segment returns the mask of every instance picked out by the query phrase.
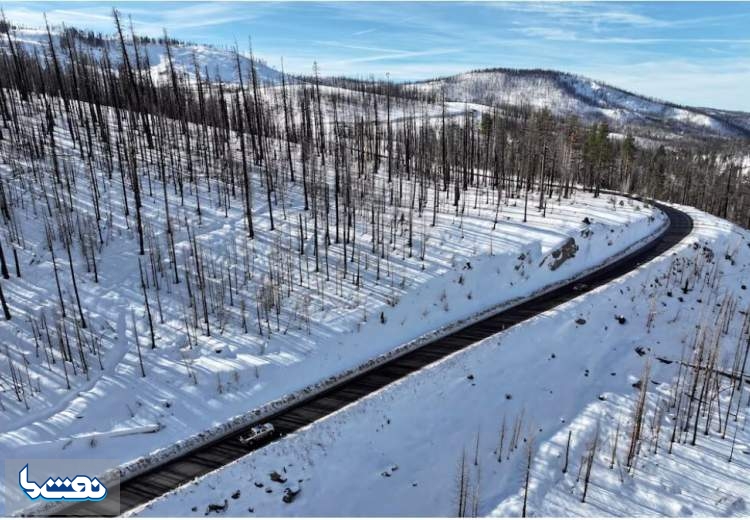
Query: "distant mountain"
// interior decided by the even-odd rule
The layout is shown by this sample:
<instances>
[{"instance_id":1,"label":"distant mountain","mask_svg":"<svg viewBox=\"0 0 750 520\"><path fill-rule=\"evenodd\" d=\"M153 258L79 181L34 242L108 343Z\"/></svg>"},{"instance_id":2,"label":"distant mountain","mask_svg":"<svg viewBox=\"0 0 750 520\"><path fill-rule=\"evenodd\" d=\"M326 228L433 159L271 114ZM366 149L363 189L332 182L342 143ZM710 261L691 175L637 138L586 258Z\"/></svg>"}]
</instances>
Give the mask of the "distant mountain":
<instances>
[{"instance_id":1,"label":"distant mountain","mask_svg":"<svg viewBox=\"0 0 750 520\"><path fill-rule=\"evenodd\" d=\"M750 138L750 113L703 108L687 107L646 97L584 77L562 72L544 70L487 69L410 84L417 90L439 96L444 91L447 100L490 105L526 106L538 109L547 108L555 114L562 116L575 115L588 122L607 122L612 129L621 130L633 127L650 132L659 137L671 138L683 136L699 137Z\"/></svg>"},{"instance_id":2,"label":"distant mountain","mask_svg":"<svg viewBox=\"0 0 750 520\"><path fill-rule=\"evenodd\" d=\"M558 116L576 116L586 122L607 122L613 131L623 133L629 131L641 136L659 140L681 138L750 138L750 113L684 106L643 96L597 81L573 74L548 70L527 70L497 68L473 71L453 76L404 84L401 93L414 90L438 100L444 91L447 100L490 106L524 106L537 109L546 108ZM190 79L194 79L194 56L204 79L207 71L213 81L238 84L236 59L233 51L209 45L175 42L171 46L175 68ZM77 47L98 59L102 58L106 48L113 66L119 66L121 59L120 43L112 36L99 36L89 32L67 29L74 33ZM165 43L159 39L142 38L138 45L141 62L147 62L152 76L167 79L168 67ZM33 54L35 48L43 57L48 45L46 31L37 29L19 29L12 32L18 44ZM265 84L281 83L281 72L256 59L256 68L260 81ZM250 60L247 55L239 54L244 79L249 77ZM362 82L338 78L338 88L352 88ZM61 60L66 56L61 47L61 32L52 33ZM126 42L131 64L136 60L132 42ZM0 40L0 50L8 44L3 34Z\"/></svg>"},{"instance_id":3,"label":"distant mountain","mask_svg":"<svg viewBox=\"0 0 750 520\"><path fill-rule=\"evenodd\" d=\"M207 71L213 81L221 81L227 83L238 83L236 58L233 51L212 46L174 42L171 46L172 58L175 68L179 74L187 75L190 80L194 79L194 55L201 74L204 79ZM102 59L107 48L113 66L119 66L122 60L122 56L119 41L111 36L96 36L91 33L74 30L76 47L98 59ZM165 44L161 39L144 39L137 44L141 63L148 63L152 75L166 77L168 73L168 62ZM48 38L45 30L31 29L19 29L11 33L17 43L31 53L36 49L42 57L48 48ZM256 59L256 71L261 82L266 83L281 83L281 73ZM60 59L66 59L67 50L61 46L61 31L53 31L53 41ZM243 80L249 78L250 70L250 60L247 55L240 53L240 62L243 73ZM126 47L131 63L135 63L135 51L131 41L126 39ZM7 39L3 33L0 39L0 49L7 47Z\"/></svg>"}]
</instances>

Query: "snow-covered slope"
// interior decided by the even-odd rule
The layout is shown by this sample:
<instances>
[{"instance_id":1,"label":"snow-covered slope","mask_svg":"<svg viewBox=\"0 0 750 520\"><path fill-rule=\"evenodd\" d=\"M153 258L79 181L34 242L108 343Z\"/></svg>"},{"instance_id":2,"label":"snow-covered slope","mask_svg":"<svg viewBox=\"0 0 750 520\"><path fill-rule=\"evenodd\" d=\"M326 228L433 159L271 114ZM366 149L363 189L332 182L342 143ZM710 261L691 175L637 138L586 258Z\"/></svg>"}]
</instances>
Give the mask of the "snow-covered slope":
<instances>
[{"instance_id":1,"label":"snow-covered slope","mask_svg":"<svg viewBox=\"0 0 750 520\"><path fill-rule=\"evenodd\" d=\"M164 189L158 177L151 177L152 191L141 200L146 229L153 229L152 249L167 241L165 199L169 201L176 256L181 264L194 257L190 243L216 269L207 282L221 299L210 331L197 329L188 310L187 270L180 270L180 284L170 276L147 274L154 318L156 348L151 349L139 266L152 265L147 256L139 257L133 216L125 217L119 177L97 169L92 177L74 149L61 118L55 126L56 142L76 183L71 192L71 214L95 227L92 182L111 208L101 222L103 242L96 250L96 269L78 249L72 251L73 266L88 327L83 334L96 349L79 352L87 364L75 373L50 347L37 349L35 323L49 323L51 342L78 330L70 318L59 318L55 268L46 240L44 215L32 209L44 207L45 193L32 182L25 152L7 139L0 142L0 155L8 159L0 168L0 175L24 207L16 210L24 245L16 245L22 276L2 281L13 318L0 328L0 376L5 386L11 366L23 367L29 390L20 400L6 385L0 394L0 451L16 458L108 458L124 465L141 457L173 453L185 439L200 439L204 431L217 432L232 419L359 366L439 329L571 277L652 234L664 221L655 208L628 200L577 193L569 200L548 199L546 212L539 212L532 200L524 223L524 201L511 198L498 205L482 192L466 191L467 207L463 215L439 209L432 226L432 211L414 215L413 253L407 242L408 233L398 233L383 257L369 254L373 235L368 219L356 219L357 267L342 273L343 242L330 244L319 271L315 271L313 223L306 238L298 239L298 218L305 218L303 188L299 183L288 189L285 201L286 218L275 208L275 231L271 232L260 172L253 169L252 187L256 240L246 240L242 204L225 207L216 197L220 184L202 184L181 202L173 184ZM291 289L261 316L264 295L270 291L275 258L287 259ZM556 269L551 268L555 252L573 238L579 251ZM37 128L43 113L23 110L22 125ZM231 273L236 290L219 293L224 273ZM72 302L73 290L67 277L62 279L62 299ZM386 183L382 165L377 184ZM333 165L328 163L327 174L332 181ZM404 181L404 194L415 188ZM303 254L294 246L302 239ZM139 369L141 355L146 370Z\"/></svg>"},{"instance_id":2,"label":"snow-covered slope","mask_svg":"<svg viewBox=\"0 0 750 520\"><path fill-rule=\"evenodd\" d=\"M549 109L557 115L576 115L588 121L607 121L613 127L641 126L673 134L708 135L722 137L750 137L750 115L739 112L730 112L713 109L682 107L666 102L651 99L583 77L556 71L534 70L489 69L413 84L417 89L438 95L444 90L447 99L454 101L465 101L490 105L499 104Z\"/></svg>"},{"instance_id":3,"label":"snow-covered slope","mask_svg":"<svg viewBox=\"0 0 750 520\"><path fill-rule=\"evenodd\" d=\"M177 73L187 75L190 79L194 78L196 62L203 79L208 74L212 80L230 83L238 83L236 56L231 49L224 49L208 45L175 43L171 45L172 59ZM164 43L154 40L147 42L138 42L139 56L142 64L147 64L154 78L161 77L168 81L168 57ZM76 48L101 60L106 51L113 66L118 67L123 59L119 41L112 36L96 39L86 39L84 34L82 38L75 38ZM39 52L41 57L49 50L47 31L34 29L19 29L12 34L16 42L30 53ZM256 59L256 71L262 83L276 83L281 81L281 73ZM53 30L53 39L60 60L67 60L67 48L61 42L61 32ZM240 61L243 74L243 81L247 82L250 75L250 56L240 52ZM135 63L135 54L131 39L127 40L126 45L131 63ZM0 41L0 50L7 47L7 40L4 34Z\"/></svg>"},{"instance_id":4,"label":"snow-covered slope","mask_svg":"<svg viewBox=\"0 0 750 520\"><path fill-rule=\"evenodd\" d=\"M470 347L273 444L155 501L136 513L146 516L205 515L209 504L225 506L220 514L228 516L456 516L460 506L459 489L463 481L467 515L518 517L523 513L527 462L530 458L526 516L748 516L750 489L750 438L747 383L738 390L727 376L710 379L704 409L688 398L692 380L698 381L693 350L704 336L717 348L716 367L725 374L736 373L747 344L748 271L750 267L750 233L704 213L684 207L696 221L696 230L675 249L612 283ZM639 395L646 404L641 433L632 468L627 463ZM684 430L685 417L700 419ZM646 364L650 364L650 375L643 377ZM592 458L591 471L586 471L588 457Z\"/></svg>"}]
</instances>

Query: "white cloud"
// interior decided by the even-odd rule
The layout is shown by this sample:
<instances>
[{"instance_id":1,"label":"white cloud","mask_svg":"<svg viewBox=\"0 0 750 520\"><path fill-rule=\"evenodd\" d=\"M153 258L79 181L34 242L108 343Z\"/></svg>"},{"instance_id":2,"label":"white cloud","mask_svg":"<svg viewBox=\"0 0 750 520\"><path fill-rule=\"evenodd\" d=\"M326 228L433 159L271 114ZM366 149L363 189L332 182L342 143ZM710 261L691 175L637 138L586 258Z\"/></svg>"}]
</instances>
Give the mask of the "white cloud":
<instances>
[{"instance_id":1,"label":"white cloud","mask_svg":"<svg viewBox=\"0 0 750 520\"><path fill-rule=\"evenodd\" d=\"M529 37L535 38L539 38L547 40L568 41L578 40L577 34L573 31L568 30L557 27L537 27L529 26L527 27L515 28L514 31Z\"/></svg>"},{"instance_id":2,"label":"white cloud","mask_svg":"<svg viewBox=\"0 0 750 520\"><path fill-rule=\"evenodd\" d=\"M60 25L64 23L89 28L96 31L112 32L113 28L111 9L97 6L81 10L54 9L47 11L47 19L51 25ZM44 12L36 9L30 9L24 6L18 7L14 6L4 9L5 17L13 23L30 28L44 28Z\"/></svg>"},{"instance_id":3,"label":"white cloud","mask_svg":"<svg viewBox=\"0 0 750 520\"><path fill-rule=\"evenodd\" d=\"M375 28L371 28L369 29L363 30L352 33L352 36L361 36L363 35L372 33L376 31L376 29Z\"/></svg>"},{"instance_id":4,"label":"white cloud","mask_svg":"<svg viewBox=\"0 0 750 520\"><path fill-rule=\"evenodd\" d=\"M649 45L663 43L682 43L686 44L697 43L732 44L750 44L750 38L733 38L675 37L629 37L615 36L607 37L587 36L575 31L556 27L534 26L512 28L513 31L528 37L554 41L574 41L588 43L630 44L643 45Z\"/></svg>"},{"instance_id":5,"label":"white cloud","mask_svg":"<svg viewBox=\"0 0 750 520\"><path fill-rule=\"evenodd\" d=\"M272 9L274 5L226 2L208 2L204 3L191 3L159 4L159 8L147 9L140 4L117 7L124 20L131 16L135 31L139 34L154 36L161 35L166 27L168 32L182 31L257 19ZM46 15L51 25L69 25L106 33L114 33L114 26L111 7L99 4L91 3L86 5L78 4L76 9L57 8L46 11ZM44 26L44 10L25 7L34 3L28 3L20 7L13 5L5 10L6 18L15 23L26 27L39 28Z\"/></svg>"},{"instance_id":6,"label":"white cloud","mask_svg":"<svg viewBox=\"0 0 750 520\"><path fill-rule=\"evenodd\" d=\"M607 2L582 2L578 3L566 2L512 2L508 3L491 4L499 9L543 15L560 23L578 23L597 26L606 25L614 25L636 27L667 27L672 25L673 21L659 19L638 13L621 5L607 4Z\"/></svg>"}]
</instances>

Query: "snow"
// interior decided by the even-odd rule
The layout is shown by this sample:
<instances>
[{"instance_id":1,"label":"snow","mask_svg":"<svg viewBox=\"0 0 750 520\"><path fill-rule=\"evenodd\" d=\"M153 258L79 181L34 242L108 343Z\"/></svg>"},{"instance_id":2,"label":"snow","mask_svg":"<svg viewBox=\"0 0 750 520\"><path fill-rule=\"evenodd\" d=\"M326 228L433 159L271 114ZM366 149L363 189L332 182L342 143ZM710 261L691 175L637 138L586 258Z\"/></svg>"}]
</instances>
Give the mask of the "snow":
<instances>
[{"instance_id":1,"label":"snow","mask_svg":"<svg viewBox=\"0 0 750 520\"><path fill-rule=\"evenodd\" d=\"M8 356L33 384L21 402L6 385L0 395L0 450L17 458L110 458L118 460L126 474L238 426L322 382L332 380L446 326L534 292L597 265L663 226L661 213L644 204L617 197L595 198L578 192L569 200L550 199L545 217L529 201L529 221L522 223L523 201L508 199L497 210L492 191L465 192L465 214L456 216L447 202L432 228L432 210L415 216L413 256L409 254L404 230L398 231L384 259L368 254L372 231L367 222L356 222L361 258L361 287L352 283L354 263L344 281L340 265L341 243L329 246L330 280L326 280L325 263L318 274L312 273L312 223L307 220L306 259L297 260L298 214L304 214L300 184L291 187L283 209L275 206L276 230L271 232L260 172L253 172L253 199L256 240L246 240L240 202L223 208L217 182L186 188L184 206L169 178L167 188L179 269L190 260L187 222L212 270L208 283L218 292L225 272L232 270L235 285L246 267L250 277L240 283L232 303L224 293L223 306L211 310L212 334L186 325L186 283L171 283L171 263L164 257L165 274L157 277L161 289L156 292L148 254L141 258L146 269L158 348L151 349L140 283L134 215L125 221L119 176L93 171L101 199L103 244L96 250L98 282L78 247L71 252L88 329L81 332L88 345L99 343L101 369L95 351L84 351L90 371L73 373L68 362L69 390L60 360L48 365L45 331L57 346L61 325L52 261L44 233L45 196L54 204L56 193L45 193L28 168L27 157L6 147L0 170L17 199L13 217L24 240L17 247L23 277L2 282L14 318L1 327L3 379L8 378ZM59 120L55 132L64 162L77 179L72 188L72 214L96 231L89 170L67 140L67 127ZM293 284L277 316L259 325L255 317L256 296L268 286L271 258L291 261ZM151 175L151 195L144 179L143 211L147 229L154 235L147 248L166 242L163 190L157 175ZM63 294L69 314L76 315L67 260L61 241L54 241ZM572 236L579 246L578 254L554 271L551 254ZM141 378L132 320L136 321L147 376ZM240 308L242 299L247 303L248 332L243 331ZM41 349L35 345L33 322L42 330ZM69 316L64 325L73 338L78 332ZM201 200L201 217L196 214L196 194ZM376 187L387 186L381 174ZM26 116L30 127L38 116ZM49 223L58 237L57 222Z\"/></svg>"},{"instance_id":2,"label":"snow","mask_svg":"<svg viewBox=\"0 0 750 520\"><path fill-rule=\"evenodd\" d=\"M724 137L747 136L750 115L738 112L676 106L670 103L654 100L576 75L553 71L498 69L494 70L469 72L446 78L412 84L419 90L437 95L444 90L449 101L451 114L461 112L466 102L472 110L484 112L497 105L525 106L538 109L545 108L560 116L574 114L588 121L606 120L615 128L623 130L632 127L652 125L659 121L661 135L676 138L686 133ZM191 81L195 80L193 56L204 78L207 70L213 80L235 85L238 83L236 59L233 50L207 45L189 43L172 45L173 60L176 71ZM168 79L168 66L165 45L157 43L139 44L140 57L144 64L147 58L154 79ZM35 49L43 53L47 52L48 41L46 30L23 28L13 33L21 47L33 53ZM261 84L276 85L281 84L281 72L256 59L256 68ZM103 38L114 66L118 66L122 60L119 42L109 35ZM104 49L79 41L81 49L99 59L103 57ZM250 64L249 56L241 50L240 59L244 78L249 78ZM61 48L59 33L52 32L60 60L67 61L67 51ZM439 104L426 104L427 117L435 117L440 109ZM125 42L131 62L135 61L134 50L131 43ZM6 39L0 38L0 50L7 44ZM394 120L404 116L393 114Z\"/></svg>"},{"instance_id":3,"label":"snow","mask_svg":"<svg viewBox=\"0 0 750 520\"><path fill-rule=\"evenodd\" d=\"M607 121L612 127L622 130L632 127L653 125L658 121L660 132L667 136L678 137L680 133L686 131L699 135L707 134L721 137L738 136L739 128L730 123L740 117L730 112L676 106L670 103L654 100L579 76L553 71L497 69L471 72L415 84L417 89L435 94L445 91L447 99L460 102L467 101L491 106L498 105L527 106L537 109L546 108L560 116L575 115L587 121Z\"/></svg>"},{"instance_id":4,"label":"snow","mask_svg":"<svg viewBox=\"0 0 750 520\"><path fill-rule=\"evenodd\" d=\"M667 410L660 421L654 419L657 407L672 400L681 355L692 346L699 325L715 333L722 351L719 366L730 371L733 351L747 341L743 314L750 304L747 286L750 276L750 232L692 208L681 208L695 218L695 230L677 248L611 283L463 350L287 437L176 490L133 512L137 516L204 515L209 504L227 504L226 516L456 516L460 463L464 457L469 502L480 516L520 516L523 502L526 456L530 445L532 458L528 498L529 516L747 516L750 493L750 430L747 426L749 388L745 385L736 422L730 414L728 433L722 440L715 411L709 435L703 435L703 417L695 446L682 432L668 454L673 415ZM624 468L634 407L639 391L632 386L641 379L646 361L650 364L643 442L632 473ZM583 457L596 435L599 441L586 500L582 502L583 476L577 481ZM722 333L715 328L727 298L735 302L737 311ZM619 440L614 467L610 469L612 449L619 422ZM568 472L562 473L569 431L571 438ZM728 399L728 388L724 388L720 402L723 416ZM285 488L297 493L289 503L282 500ZM286 482L271 481L270 473L277 472ZM506 433L500 450L502 423ZM732 438L737 437L730 463Z\"/></svg>"},{"instance_id":5,"label":"snow","mask_svg":"<svg viewBox=\"0 0 750 520\"><path fill-rule=\"evenodd\" d=\"M237 72L237 59L233 51L209 45L189 44L172 44L171 49L173 64L178 75L187 77L189 81L195 81L195 71L194 62L198 65L201 75L205 82L207 71L213 81L221 81L227 83L239 83ZM148 63L154 79L169 80L169 64L165 45L158 43L138 43L139 56L142 64ZM49 52L49 41L46 31L35 29L19 29L12 34L18 45L30 53L36 51L43 55ZM76 42L78 52L82 51L93 56L97 60L102 60L106 49L113 67L119 67L122 61L122 53L119 41L113 36L104 37L104 47L93 46L81 41ZM256 59L256 72L261 82L273 84L281 82L281 73ZM63 43L59 32L53 31L53 39L58 59L65 64L68 60L67 49ZM240 60L243 77L243 81L247 84L250 77L250 60L247 54L240 50ZM135 64L135 49L126 35L126 47L131 64ZM0 50L8 45L4 36L0 41Z\"/></svg>"}]
</instances>

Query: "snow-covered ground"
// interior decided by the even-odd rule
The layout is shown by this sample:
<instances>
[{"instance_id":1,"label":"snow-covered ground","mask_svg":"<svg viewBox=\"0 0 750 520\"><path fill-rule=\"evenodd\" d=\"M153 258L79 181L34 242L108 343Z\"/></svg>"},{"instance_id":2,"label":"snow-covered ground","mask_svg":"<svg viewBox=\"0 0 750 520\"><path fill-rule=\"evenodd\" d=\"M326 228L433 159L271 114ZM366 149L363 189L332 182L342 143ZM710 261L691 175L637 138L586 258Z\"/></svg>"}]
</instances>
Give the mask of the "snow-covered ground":
<instances>
[{"instance_id":1,"label":"snow-covered ground","mask_svg":"<svg viewBox=\"0 0 750 520\"><path fill-rule=\"evenodd\" d=\"M435 95L445 94L448 99L461 102L466 101L492 106L496 105L529 106L537 109L546 108L558 115L563 116L574 114L584 120L593 121L605 120L614 128L622 129L641 126L648 127L658 121L659 133L663 133L664 137L679 138L682 133L722 137L747 135L748 127L745 118L726 111L677 106L667 102L647 98L588 78L557 71L533 70L491 69L470 72L413 84L418 90Z\"/></svg>"},{"instance_id":2,"label":"snow-covered ground","mask_svg":"<svg viewBox=\"0 0 750 520\"><path fill-rule=\"evenodd\" d=\"M189 43L173 43L171 47L172 61L177 75L191 83L196 80L195 69L197 65L204 83L208 77L212 82L223 82L227 91L227 102L233 102L233 92L239 85L237 63L239 58L245 88L251 89L251 62L249 54L239 49L239 56L233 50L214 46ZM379 122L386 123L388 99L383 95L367 96L375 101L372 106L363 106L363 97L356 92L341 88L319 85L318 90L321 96L321 112L327 124L332 126L334 117L332 97L337 97L337 116L340 123L358 122L366 112L368 120L374 120L376 109ZM143 67L147 68L156 83L170 82L168 58L165 45L156 41L138 43L138 57ZM393 96L390 101L391 120L394 125L406 118L438 118L442 113L443 106L438 103L407 100ZM283 115L281 85L281 72L256 59L255 64L261 94L265 102L276 109L272 113ZM99 44L76 39L77 51L89 54L94 60L101 61L106 55L114 68L122 66L122 53L119 41L114 35L104 35ZM49 40L46 30L23 28L11 33L15 45L32 55L49 56ZM470 110L479 113L492 111L491 106L461 101L446 101L446 116L455 116ZM311 84L304 84L290 76L286 76L288 100L294 107L299 105L303 88L311 88ZM58 60L65 65L69 60L68 49L59 30L52 29L52 38ZM125 26L126 49L131 63L135 65L135 49ZM301 110L289 110L297 128L301 125ZM0 40L0 53L6 52L8 45L5 35ZM285 124L282 117L277 123L280 127Z\"/></svg>"},{"instance_id":3,"label":"snow-covered ground","mask_svg":"<svg viewBox=\"0 0 750 520\"><path fill-rule=\"evenodd\" d=\"M693 423L682 432L687 407L698 406L687 397L695 372L679 362L696 363L692 349L705 338L705 364L714 345L719 345L715 368L732 374L747 345L748 280L750 276L750 233L699 211L683 208L695 218L696 228L675 250L603 287L457 353L286 438L156 500L135 515L206 515L208 505L227 506L220 516L455 516L459 512L459 489L463 481L466 514L521 516L527 460L531 453L527 511L530 516L747 516L750 505L750 429L747 424L749 389L746 382L738 394L727 377L710 379L693 446ZM646 364L651 367L646 379L642 432L631 472L625 467ZM582 503L587 454L594 452L586 500ZM567 471L563 472L569 434L571 438Z\"/></svg>"},{"instance_id":4,"label":"snow-covered ground","mask_svg":"<svg viewBox=\"0 0 750 520\"><path fill-rule=\"evenodd\" d=\"M351 124L363 121L373 122L377 119L378 123L385 129L388 116L388 97L384 95L371 94L364 100L353 91L341 88L324 85L315 86L311 84L296 83L287 86L287 94L297 107L303 94L303 89L316 89L321 94L321 113L327 127L331 128L336 120L341 124ZM390 120L394 131L399 129L404 120L431 121L435 124L439 124L445 107L446 120L460 116L468 112L475 118L484 113L492 113L493 107L486 105L446 100L444 108L442 103L399 98L394 96L390 100ZM279 115L278 126L284 126L282 86L266 85L262 90L263 97L269 105L275 108L274 113ZM295 125L299 128L302 123L300 113L296 112L293 114ZM336 98L336 108L332 101Z\"/></svg>"},{"instance_id":5,"label":"snow-covered ground","mask_svg":"<svg viewBox=\"0 0 750 520\"><path fill-rule=\"evenodd\" d=\"M130 217L124 217L123 186L119 171L110 177L103 162L91 170L71 146L64 121L58 121L55 129L62 167L73 179L58 186L51 170L32 169L24 152L5 141L0 173L13 193L12 230L22 276L2 281L13 318L0 327L3 387L0 396L0 451L10 458L113 458L124 464L170 453L186 439L200 443L205 431L217 431L267 403L355 367L434 330L535 291L598 264L657 230L664 218L655 208L620 197L595 198L579 192L568 200L549 199L545 217L530 199L528 223L522 223L523 200L507 199L497 206L492 189L467 190L462 215L445 201L433 228L431 204L422 214L414 214L413 248L408 247L408 195L414 187L404 181L404 203L383 217L382 235L393 221L393 237L384 236L384 248L372 254L373 229L367 216L356 216L356 255L343 273L343 244L333 242L326 248L321 230L320 272L315 272L313 218L304 210L301 183L285 186L285 197L274 205L276 229L271 231L261 172L252 171L255 240L247 240L242 205L217 178L186 185L182 200L168 168L166 192L155 170L141 176L147 255L139 256L132 192L128 191ZM87 328L76 327L77 309L61 229L74 223L77 236L71 254ZM197 291L193 266L197 247L205 270L209 332L200 303L190 308L189 291ZM165 215L165 197L169 204L180 283L174 283ZM152 349L138 263L143 266L154 324L156 348ZM45 225L49 226L67 317L63 319ZM573 238L578 252L553 271L556 251ZM72 220L49 219L46 208L59 206ZM380 174L371 193L386 197L388 185ZM22 395L13 392L11 371L22 374ZM304 254L299 255L299 215L304 222ZM138 332L145 374L142 378L134 327ZM93 201L100 200L101 219L97 224ZM70 361L61 363L61 349L68 346ZM38 114L24 115L32 129Z\"/></svg>"},{"instance_id":6,"label":"snow-covered ground","mask_svg":"<svg viewBox=\"0 0 750 520\"><path fill-rule=\"evenodd\" d=\"M239 57L235 55L234 50L199 44L180 44L176 43L171 46L172 59L175 70L179 75L184 75L192 82L195 78L195 67L197 66L205 82L206 73L213 80L238 84L237 65L238 58L243 74L243 82L248 83L251 63L249 54L238 48ZM155 81L169 81L169 63L165 44L156 42L138 43L138 52L142 65L147 65ZM79 40L75 40L76 52L89 54L96 60L102 60L106 52L114 68L122 64L122 55L120 43L114 35L104 35L100 45ZM13 31L12 36L18 46L31 54L37 52L42 56L49 53L49 40L46 30L26 28ZM259 80L265 83L281 83L281 73L256 59L255 64ZM52 30L52 36L58 58L63 64L68 62L68 50L61 37L59 30ZM135 65L136 52L128 31L127 23L123 21L127 49L130 62ZM4 35L0 40L0 52L8 45Z\"/></svg>"}]
</instances>

